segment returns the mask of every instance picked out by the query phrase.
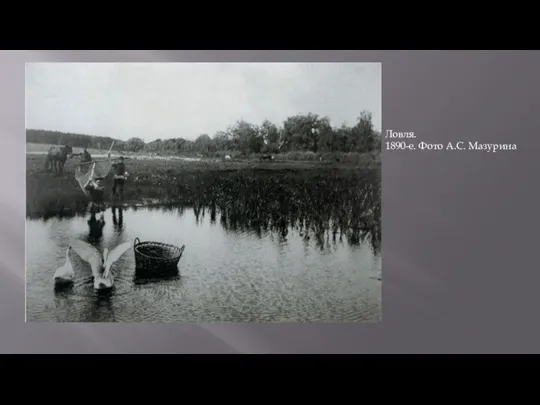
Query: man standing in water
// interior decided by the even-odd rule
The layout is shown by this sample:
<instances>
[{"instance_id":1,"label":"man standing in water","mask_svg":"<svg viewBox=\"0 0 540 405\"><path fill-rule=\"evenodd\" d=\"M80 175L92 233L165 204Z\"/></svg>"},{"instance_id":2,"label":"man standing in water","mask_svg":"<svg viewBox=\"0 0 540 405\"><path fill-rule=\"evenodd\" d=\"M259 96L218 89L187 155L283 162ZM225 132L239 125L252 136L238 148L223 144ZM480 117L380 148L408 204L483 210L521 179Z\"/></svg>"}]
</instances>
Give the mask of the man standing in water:
<instances>
[{"instance_id":1,"label":"man standing in water","mask_svg":"<svg viewBox=\"0 0 540 405\"><path fill-rule=\"evenodd\" d=\"M125 169L124 160L123 156L119 157L119 162L113 165L114 173L112 191L113 196L117 195L121 197L123 196L123 190L126 177L127 173ZM118 195L117 193L118 190Z\"/></svg>"}]
</instances>

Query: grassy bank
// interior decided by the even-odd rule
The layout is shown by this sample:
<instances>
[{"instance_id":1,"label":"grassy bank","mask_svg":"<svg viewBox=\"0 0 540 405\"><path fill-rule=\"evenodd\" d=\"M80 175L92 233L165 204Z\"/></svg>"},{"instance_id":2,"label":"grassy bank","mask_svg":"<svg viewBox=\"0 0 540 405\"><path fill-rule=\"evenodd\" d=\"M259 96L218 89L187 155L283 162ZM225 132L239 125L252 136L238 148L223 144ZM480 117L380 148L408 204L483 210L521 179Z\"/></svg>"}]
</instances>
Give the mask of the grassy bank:
<instances>
[{"instance_id":1,"label":"grassy bank","mask_svg":"<svg viewBox=\"0 0 540 405\"><path fill-rule=\"evenodd\" d=\"M295 151L291 152L273 154L277 162L307 162L314 163L318 162L323 163L336 163L366 166L371 165L375 167L381 163L381 155L379 152L357 153L331 152L322 152L318 153L307 151ZM200 156L218 159L223 159L227 154L235 160L248 160L250 161L257 160L264 155L255 153L245 156L241 152L234 151L220 151L206 154L198 154Z\"/></svg>"},{"instance_id":2,"label":"grassy bank","mask_svg":"<svg viewBox=\"0 0 540 405\"><path fill-rule=\"evenodd\" d=\"M204 195L206 189L225 177L234 182L240 182L256 173L261 177L274 177L289 183L291 179L301 178L306 181L319 178L334 178L337 172L352 172L360 170L354 166L341 164L325 165L318 162L311 163L297 162L216 161L146 160L126 159L126 168L130 175L125 187L124 201L138 203L156 199L164 201L191 201L195 196ZM88 202L74 176L74 169L77 159L67 161L63 174L44 172L45 155L27 155L27 216L53 215L84 209ZM112 179L109 175L104 182L108 194L112 187Z\"/></svg>"},{"instance_id":3,"label":"grassy bank","mask_svg":"<svg viewBox=\"0 0 540 405\"><path fill-rule=\"evenodd\" d=\"M378 152L358 153L354 152L349 153L339 152L322 152L318 153L307 151L295 151L290 152L274 154L275 161L280 162L301 162L331 164L345 164L360 165L363 167L370 166L375 167L381 164L381 154ZM208 159L215 160L224 160L225 156L229 156L236 161L258 161L263 154L252 153L246 156L237 151L220 151L208 153L177 153L157 152L147 153L121 152L113 150L112 155L117 156L121 155L134 157L141 156L158 156L167 157L169 156ZM49 150L52 145L43 143L26 143L26 151L30 153L43 153ZM88 150L91 155L102 155L107 153L109 149L95 149L89 148ZM84 149L75 147L73 149L74 153L81 153Z\"/></svg>"}]
</instances>

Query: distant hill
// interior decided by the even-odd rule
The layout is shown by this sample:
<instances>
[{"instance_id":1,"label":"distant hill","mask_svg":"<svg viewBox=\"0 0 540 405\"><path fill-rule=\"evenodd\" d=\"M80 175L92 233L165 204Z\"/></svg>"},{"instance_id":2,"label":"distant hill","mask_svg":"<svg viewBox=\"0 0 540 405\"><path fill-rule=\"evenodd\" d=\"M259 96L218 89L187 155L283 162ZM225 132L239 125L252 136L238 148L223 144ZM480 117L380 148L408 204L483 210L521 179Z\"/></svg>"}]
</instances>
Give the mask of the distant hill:
<instances>
[{"instance_id":1,"label":"distant hill","mask_svg":"<svg viewBox=\"0 0 540 405\"><path fill-rule=\"evenodd\" d=\"M114 140L115 142L115 146L119 146L124 143L123 141L109 137L96 136L90 135L71 133L66 133L55 131L28 129L26 131L26 142L31 143L53 144L57 145L70 143L72 147L83 147L108 149Z\"/></svg>"}]
</instances>

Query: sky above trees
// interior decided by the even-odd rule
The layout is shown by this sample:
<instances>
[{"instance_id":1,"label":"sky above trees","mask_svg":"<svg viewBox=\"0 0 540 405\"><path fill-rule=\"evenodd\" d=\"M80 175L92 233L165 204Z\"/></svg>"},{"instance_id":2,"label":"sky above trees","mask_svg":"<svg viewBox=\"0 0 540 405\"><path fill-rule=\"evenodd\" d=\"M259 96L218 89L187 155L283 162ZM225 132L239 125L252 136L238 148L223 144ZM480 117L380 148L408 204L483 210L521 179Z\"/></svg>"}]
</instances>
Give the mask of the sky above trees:
<instances>
[{"instance_id":1,"label":"sky above trees","mask_svg":"<svg viewBox=\"0 0 540 405\"><path fill-rule=\"evenodd\" d=\"M26 128L103 136L124 140L136 137L148 142L158 139L181 138L193 141L202 134L214 135L239 121L261 125L266 119L280 126L288 117L310 113L328 117L333 126L354 126L361 111L371 112L374 129L381 131L381 63L154 63L38 63L26 65Z\"/></svg>"}]
</instances>

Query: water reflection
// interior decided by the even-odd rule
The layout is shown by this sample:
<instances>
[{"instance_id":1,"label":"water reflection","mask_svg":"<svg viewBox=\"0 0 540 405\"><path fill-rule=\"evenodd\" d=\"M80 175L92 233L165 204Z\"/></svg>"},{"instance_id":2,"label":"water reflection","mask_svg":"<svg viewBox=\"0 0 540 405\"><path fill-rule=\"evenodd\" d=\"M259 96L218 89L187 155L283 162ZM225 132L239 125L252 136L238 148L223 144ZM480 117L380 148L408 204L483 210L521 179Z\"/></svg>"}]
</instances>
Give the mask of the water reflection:
<instances>
[{"instance_id":1,"label":"water reflection","mask_svg":"<svg viewBox=\"0 0 540 405\"><path fill-rule=\"evenodd\" d=\"M345 196L341 193L332 193L333 188L327 189L323 192L313 193L307 198L299 190L289 190L288 195L278 183L267 183L264 188L247 187L247 192L216 196L211 194L197 200L193 206L193 212L198 223L208 216L210 223L215 224L219 213L221 227L232 233L247 233L261 238L271 233L277 236L281 243L286 243L289 232L294 231L307 241L312 239L322 251L330 248L330 244L342 242L345 237L350 245L357 246L368 240L375 252L380 252L381 236L381 221L380 188L369 183L358 190L351 190ZM167 206L158 209L166 210Z\"/></svg>"},{"instance_id":2,"label":"water reflection","mask_svg":"<svg viewBox=\"0 0 540 405\"><path fill-rule=\"evenodd\" d=\"M90 267L74 254L72 260L75 272L73 288L54 291L52 276L62 259L70 237L82 238L87 233L87 218L78 218L27 222L27 308L29 321L105 322L109 321L130 322L159 321L163 322L284 321L347 321L372 320L378 317L380 298L380 283L371 277L380 275L380 257L366 244L355 247L349 244L346 237L322 251L312 237L301 236L297 231L291 230L285 239L279 232L269 231L260 238L253 230L243 233L223 228L220 214L216 212L216 223L212 225L209 217L197 219L192 209L176 210L169 207L156 207L152 209L124 209L124 226L121 239L113 225L111 209L105 212L106 223L98 248L102 250L142 236L147 240L156 240L180 246L186 244L186 250L179 264L180 276L166 280L142 280L137 278L134 252L128 253L121 258L116 269L115 285L109 295L98 295L94 292Z\"/></svg>"},{"instance_id":3,"label":"water reflection","mask_svg":"<svg viewBox=\"0 0 540 405\"><path fill-rule=\"evenodd\" d=\"M124 211L123 207L118 207L114 206L111 208L112 210L113 225L116 233L121 234L123 229L123 211Z\"/></svg>"},{"instance_id":4,"label":"water reflection","mask_svg":"<svg viewBox=\"0 0 540 405\"><path fill-rule=\"evenodd\" d=\"M129 322L152 321L173 322L256 321L346 321L377 320L380 309L380 181L371 179L339 176L310 179L254 175L232 180L222 177L191 191L188 199L175 203L144 206L113 205L103 211L87 211L80 214L27 222L27 308L29 321L110 321ZM74 256L75 282L71 288L55 291L51 276L64 256L66 247L72 237L86 239L101 251L135 239L158 241L187 247L179 264L180 276L165 280L146 280L137 278L134 252L126 254L118 263L114 289L106 294L96 294L93 289L90 268Z\"/></svg>"},{"instance_id":5,"label":"water reflection","mask_svg":"<svg viewBox=\"0 0 540 405\"><path fill-rule=\"evenodd\" d=\"M98 243L103 235L103 229L105 226L104 212L100 212L99 219L95 216L99 213L94 209L90 209L90 217L87 222L89 228L89 232L87 240L90 243Z\"/></svg>"},{"instance_id":6,"label":"water reflection","mask_svg":"<svg viewBox=\"0 0 540 405\"><path fill-rule=\"evenodd\" d=\"M92 320L96 322L115 322L113 305L112 303L113 291L104 291L102 292L97 292L94 297L88 310L88 313L85 317Z\"/></svg>"},{"instance_id":7,"label":"water reflection","mask_svg":"<svg viewBox=\"0 0 540 405\"><path fill-rule=\"evenodd\" d=\"M73 291L73 284L69 283L62 283L60 284L55 284L54 289L55 295L59 298L68 297Z\"/></svg>"},{"instance_id":8,"label":"water reflection","mask_svg":"<svg viewBox=\"0 0 540 405\"><path fill-rule=\"evenodd\" d=\"M154 206L148 200L143 205L151 209L178 209L180 215L188 208L192 209L197 222L209 217L210 224L215 225L219 217L220 225L230 232L237 233L247 233L262 238L270 233L280 237L285 242L290 231L294 231L308 240L313 240L321 250L326 250L331 243L338 243L345 238L352 245L359 245L368 240L375 252L380 252L381 234L381 196L380 175L369 172L351 172L346 174L336 171L335 173L309 177L301 174L253 172L251 175L217 176L210 182L199 181L194 188L177 186L183 193L176 201L163 205L165 201L153 200ZM120 235L124 228L123 209L129 207L136 210L141 207L141 203L133 204L112 205L114 230ZM89 238L95 241L100 239L100 221L92 219L93 225ZM172 189L167 189L168 199L175 198Z\"/></svg>"},{"instance_id":9,"label":"water reflection","mask_svg":"<svg viewBox=\"0 0 540 405\"><path fill-rule=\"evenodd\" d=\"M71 317L71 310L73 307L73 287L71 286L67 288L59 289L55 288L54 295L55 321L62 322L69 321Z\"/></svg>"}]
</instances>

